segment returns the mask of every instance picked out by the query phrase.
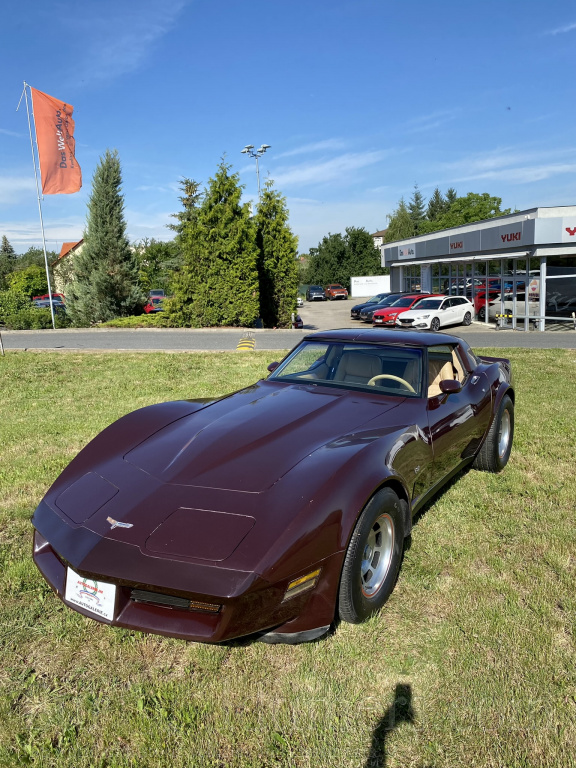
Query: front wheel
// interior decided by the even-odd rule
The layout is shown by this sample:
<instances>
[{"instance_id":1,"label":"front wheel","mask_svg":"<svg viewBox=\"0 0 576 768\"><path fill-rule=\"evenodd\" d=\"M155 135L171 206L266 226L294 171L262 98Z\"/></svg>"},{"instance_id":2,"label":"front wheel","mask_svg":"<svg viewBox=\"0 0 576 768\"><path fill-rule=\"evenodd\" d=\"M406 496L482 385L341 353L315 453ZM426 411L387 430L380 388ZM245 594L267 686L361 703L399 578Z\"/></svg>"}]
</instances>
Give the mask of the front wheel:
<instances>
[{"instance_id":1,"label":"front wheel","mask_svg":"<svg viewBox=\"0 0 576 768\"><path fill-rule=\"evenodd\" d=\"M401 500L391 488L384 488L373 496L364 509L357 522L348 546L342 571L338 603L339 616L344 621L351 623L360 623L382 607L390 595L395 585L401 563L404 541L406 502Z\"/></svg>"},{"instance_id":2,"label":"front wheel","mask_svg":"<svg viewBox=\"0 0 576 768\"><path fill-rule=\"evenodd\" d=\"M440 330L440 322L439 318L436 317L431 320L430 325L431 330L436 331Z\"/></svg>"},{"instance_id":3,"label":"front wheel","mask_svg":"<svg viewBox=\"0 0 576 768\"><path fill-rule=\"evenodd\" d=\"M478 312L478 319L482 322L484 322L486 318L486 312L484 307L481 307L479 311Z\"/></svg>"},{"instance_id":4,"label":"front wheel","mask_svg":"<svg viewBox=\"0 0 576 768\"><path fill-rule=\"evenodd\" d=\"M505 395L502 400L485 439L473 463L473 468L494 473L500 472L506 465L509 459L513 441L514 427L514 404L509 396Z\"/></svg>"}]
</instances>

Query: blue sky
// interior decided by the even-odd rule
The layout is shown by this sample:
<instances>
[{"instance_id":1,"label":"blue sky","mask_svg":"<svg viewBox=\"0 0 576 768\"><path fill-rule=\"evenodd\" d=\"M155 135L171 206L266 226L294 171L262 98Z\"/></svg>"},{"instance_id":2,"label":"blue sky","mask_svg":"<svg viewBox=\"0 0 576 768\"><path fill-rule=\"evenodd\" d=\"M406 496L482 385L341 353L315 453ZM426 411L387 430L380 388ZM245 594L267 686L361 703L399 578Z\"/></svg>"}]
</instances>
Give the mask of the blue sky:
<instances>
[{"instance_id":1,"label":"blue sky","mask_svg":"<svg viewBox=\"0 0 576 768\"><path fill-rule=\"evenodd\" d=\"M179 209L178 180L185 175L206 184L224 154L240 176L246 200L257 198L255 162L239 152L247 144L272 146L260 162L262 180L270 176L289 204L291 226L304 253L328 234L353 226L382 230L401 196L410 197L416 182L426 198L436 187L487 193L502 197L504 207L519 208L576 204L576 6L572 0L486 0L482 2L389 2L385 0L125 0L84 0L77 2L23 0L3 6L0 34L2 69L0 87L0 228L19 253L40 242L39 219L25 109L16 112L23 81L75 106L77 156L85 183L78 194L46 196L42 202L48 249L59 250L62 243L82 237L93 171L106 148L117 148L122 164L129 239L170 239L169 215Z\"/></svg>"}]
</instances>

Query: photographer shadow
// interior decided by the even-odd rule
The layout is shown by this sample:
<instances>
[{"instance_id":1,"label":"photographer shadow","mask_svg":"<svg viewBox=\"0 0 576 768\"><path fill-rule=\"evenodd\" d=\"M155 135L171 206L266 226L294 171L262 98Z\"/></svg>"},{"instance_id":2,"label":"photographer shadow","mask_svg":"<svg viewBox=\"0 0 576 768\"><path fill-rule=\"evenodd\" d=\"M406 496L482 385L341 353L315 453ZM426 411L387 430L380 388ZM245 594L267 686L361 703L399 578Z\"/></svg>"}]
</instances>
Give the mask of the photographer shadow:
<instances>
[{"instance_id":1,"label":"photographer shadow","mask_svg":"<svg viewBox=\"0 0 576 768\"><path fill-rule=\"evenodd\" d=\"M413 724L415 720L415 714L412 704L412 693L411 686L406 684L396 684L393 702L383 715L378 725L374 731L370 750L363 768L386 768L387 762L387 741L392 733L400 724L405 723Z\"/></svg>"}]
</instances>

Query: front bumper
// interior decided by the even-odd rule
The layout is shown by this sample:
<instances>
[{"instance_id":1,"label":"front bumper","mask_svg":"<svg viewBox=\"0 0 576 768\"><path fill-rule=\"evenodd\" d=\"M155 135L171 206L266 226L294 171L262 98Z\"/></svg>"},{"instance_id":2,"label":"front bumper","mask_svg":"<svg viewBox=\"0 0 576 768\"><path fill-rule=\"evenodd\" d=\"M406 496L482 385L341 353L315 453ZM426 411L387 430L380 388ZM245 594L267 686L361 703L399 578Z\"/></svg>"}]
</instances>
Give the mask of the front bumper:
<instances>
[{"instance_id":1,"label":"front bumper","mask_svg":"<svg viewBox=\"0 0 576 768\"><path fill-rule=\"evenodd\" d=\"M288 580L272 584L256 574L234 574L216 589L201 593L174 589L174 583L169 586L128 580L78 568L61 556L36 529L34 533L33 556L35 564L58 597L69 607L87 617L109 625L192 641L208 643L219 643L254 634L273 632L275 638L269 642L302 642L323 635L334 619L335 603L335 590L332 583L338 583L342 556L335 555L313 566L321 569L321 576L314 589L284 601ZM116 596L113 620L108 620L65 599L68 565L84 578L116 585ZM204 610L197 605L208 604L219 608L214 613ZM182 603L192 600L195 606L182 607Z\"/></svg>"}]
</instances>

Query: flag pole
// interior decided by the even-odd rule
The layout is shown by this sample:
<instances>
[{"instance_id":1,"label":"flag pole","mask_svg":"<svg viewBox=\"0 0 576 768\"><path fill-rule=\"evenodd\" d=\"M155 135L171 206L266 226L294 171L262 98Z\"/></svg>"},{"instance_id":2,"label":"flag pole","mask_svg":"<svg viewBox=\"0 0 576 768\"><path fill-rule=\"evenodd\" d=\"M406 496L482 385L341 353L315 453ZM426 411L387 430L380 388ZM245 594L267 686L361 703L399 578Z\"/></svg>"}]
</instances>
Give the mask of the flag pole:
<instances>
[{"instance_id":1,"label":"flag pole","mask_svg":"<svg viewBox=\"0 0 576 768\"><path fill-rule=\"evenodd\" d=\"M23 95L25 99L31 147L34 170L38 203L42 238L44 258L47 281L51 316L53 329L55 329L55 320L52 296L52 291L49 270L42 210L41 199L36 160L34 149L34 141L33 139L27 88L31 88L24 80L24 89L17 108L18 112ZM34 118L33 108L32 104L32 117ZM40 158L38 155L38 165L40 162ZM34 129L36 130L34 119Z\"/></svg>"}]
</instances>

